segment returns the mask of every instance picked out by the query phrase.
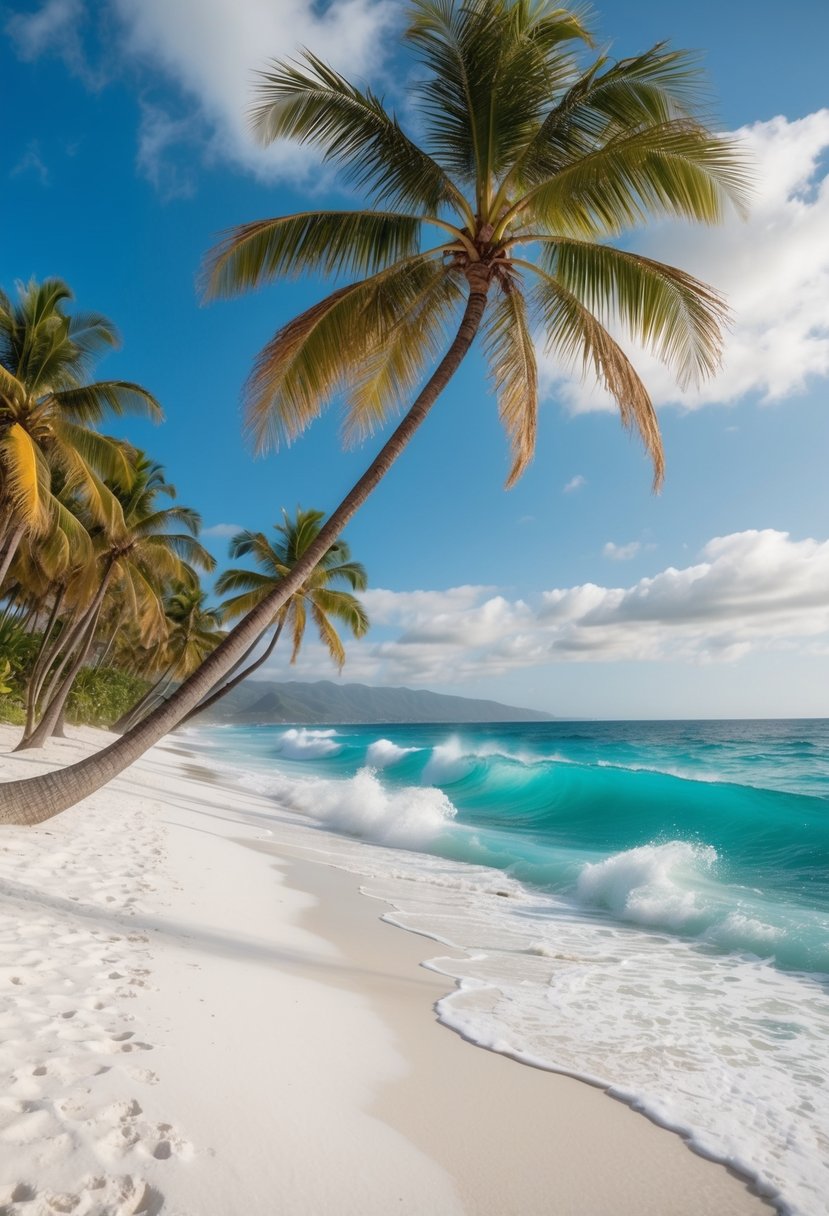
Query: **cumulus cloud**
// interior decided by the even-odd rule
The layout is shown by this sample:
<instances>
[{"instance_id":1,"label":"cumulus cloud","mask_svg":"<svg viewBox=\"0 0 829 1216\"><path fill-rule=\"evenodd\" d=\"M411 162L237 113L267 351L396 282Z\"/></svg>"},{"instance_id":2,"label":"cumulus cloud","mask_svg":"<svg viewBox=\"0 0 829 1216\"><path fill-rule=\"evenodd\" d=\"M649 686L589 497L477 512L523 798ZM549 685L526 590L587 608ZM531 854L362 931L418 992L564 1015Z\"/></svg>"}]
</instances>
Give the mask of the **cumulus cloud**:
<instances>
[{"instance_id":1,"label":"cumulus cloud","mask_svg":"<svg viewBox=\"0 0 829 1216\"><path fill-rule=\"evenodd\" d=\"M574 492L583 487L586 483L586 479L582 474L577 474L570 479L563 487L562 492L566 494Z\"/></svg>"},{"instance_id":2,"label":"cumulus cloud","mask_svg":"<svg viewBox=\"0 0 829 1216\"><path fill-rule=\"evenodd\" d=\"M829 540L795 540L786 532L752 530L711 539L693 564L680 568L671 566L628 586L614 587L588 583L545 591L532 602L508 598L491 587L469 586L440 591L369 590L364 597L373 628L369 638L348 644L347 678L367 682L452 685L530 667L537 668L560 662L677 661L693 664L736 661L753 652L776 650L825 654L829 641ZM301 678L324 678L332 672L320 649L310 644L303 652ZM386 636L376 641L378 626Z\"/></svg>"},{"instance_id":3,"label":"cumulus cloud","mask_svg":"<svg viewBox=\"0 0 829 1216\"><path fill-rule=\"evenodd\" d=\"M691 410L707 404L732 402L753 393L765 401L776 401L803 391L811 378L829 375L829 181L825 159L829 144L829 108L794 121L781 117L747 126L736 132L755 163L756 191L749 219L744 222L735 216L714 230L670 223L656 227L636 241L639 252L681 266L725 293L733 312L733 328L727 336L722 369L719 375L699 388L679 389L668 371L653 356L622 339L657 404L675 403ZM608 395L597 384L541 355L546 389L574 411L616 409Z\"/></svg>"},{"instance_id":4,"label":"cumulus cloud","mask_svg":"<svg viewBox=\"0 0 829 1216\"><path fill-rule=\"evenodd\" d=\"M604 546L602 551L604 556L615 561L623 561L632 559L641 549L641 542L637 541L633 541L623 545L618 545L609 540Z\"/></svg>"}]
</instances>

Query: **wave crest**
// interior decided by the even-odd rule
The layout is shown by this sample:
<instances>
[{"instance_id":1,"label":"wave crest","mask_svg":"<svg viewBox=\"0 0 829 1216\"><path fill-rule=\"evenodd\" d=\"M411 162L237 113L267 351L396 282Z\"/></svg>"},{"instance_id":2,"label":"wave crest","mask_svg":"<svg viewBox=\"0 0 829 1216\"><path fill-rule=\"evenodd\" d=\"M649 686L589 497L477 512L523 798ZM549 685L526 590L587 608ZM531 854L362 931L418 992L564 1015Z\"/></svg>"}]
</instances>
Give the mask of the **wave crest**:
<instances>
[{"instance_id":1,"label":"wave crest","mask_svg":"<svg viewBox=\"0 0 829 1216\"><path fill-rule=\"evenodd\" d=\"M687 931L702 928L706 915L705 908L700 904L698 887L717 860L717 851L711 845L697 845L682 841L672 841L664 844L642 846L614 854L599 863L586 863L578 878L576 892L580 902L606 908L621 919L640 924L657 925Z\"/></svg>"}]
</instances>

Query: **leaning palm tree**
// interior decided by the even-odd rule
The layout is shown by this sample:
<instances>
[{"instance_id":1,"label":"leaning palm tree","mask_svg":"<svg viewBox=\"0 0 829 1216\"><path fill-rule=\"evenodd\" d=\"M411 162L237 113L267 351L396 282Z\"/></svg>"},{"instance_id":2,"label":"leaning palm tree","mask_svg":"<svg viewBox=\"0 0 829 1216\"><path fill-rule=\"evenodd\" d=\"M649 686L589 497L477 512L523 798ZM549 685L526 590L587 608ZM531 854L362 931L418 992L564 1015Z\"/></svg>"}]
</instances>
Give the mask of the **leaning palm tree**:
<instances>
[{"instance_id":1,"label":"leaning palm tree","mask_svg":"<svg viewBox=\"0 0 829 1216\"><path fill-rule=\"evenodd\" d=\"M63 488L82 494L95 514L109 510L109 496L101 477L127 486L130 475L126 446L94 429L107 413L139 412L159 420L162 410L153 396L139 385L122 380L89 381L89 372L95 359L119 343L117 331L108 319L96 313L67 314L64 307L73 294L62 280L50 279L18 286L17 303L0 291L0 585L24 536L39 537L53 529L60 508L52 494L53 475L58 472Z\"/></svg>"},{"instance_id":2,"label":"leaning palm tree","mask_svg":"<svg viewBox=\"0 0 829 1216\"><path fill-rule=\"evenodd\" d=\"M614 318L674 368L682 381L708 376L717 369L725 307L717 293L681 270L613 246L610 240L653 217L717 223L731 205L742 206L746 175L738 148L702 121L697 77L688 56L660 45L634 58L580 65L576 53L591 41L580 18L539 0L413 0L405 38L422 62L412 86L424 139L418 143L376 94L349 81L308 52L297 62L274 63L261 78L252 122L263 142L288 138L311 145L373 199L373 209L311 211L250 223L229 233L210 257L206 273L208 295L226 295L305 272L342 275L345 281L331 294L279 330L257 360L246 391L247 428L261 451L298 436L335 395L345 399L349 432L368 433L415 394L409 410L287 578L253 610L167 703L109 749L59 773L0 788L0 817L31 821L48 817L97 788L175 725L237 663L319 561L415 434L483 327L499 411L514 451L508 482L513 483L533 454L537 412L536 331L555 354L595 372L616 400L624 423L639 432L651 456L657 485L664 472L657 420L647 390L609 327Z\"/></svg>"},{"instance_id":3,"label":"leaning palm tree","mask_svg":"<svg viewBox=\"0 0 829 1216\"><path fill-rule=\"evenodd\" d=\"M212 706L260 667L270 658L284 630L288 630L292 644L290 663L294 665L300 652L310 614L322 643L341 672L347 654L333 621L343 624L356 639L364 636L370 625L364 606L356 596L336 585L344 583L354 591L366 590L367 578L363 564L352 561L348 544L341 539L334 542L303 582L278 609L272 621L273 633L267 645L257 657L184 717L183 722ZM222 618L227 622L246 615L277 589L317 537L325 519L325 512L298 508L293 520L283 508L283 523L275 525L276 539L272 541L262 532L243 531L232 538L229 549L231 558L252 557L260 568L256 571L241 568L224 571L216 581L216 591L220 596L232 591L237 593L221 604ZM255 642L242 664L256 647Z\"/></svg>"}]
</instances>

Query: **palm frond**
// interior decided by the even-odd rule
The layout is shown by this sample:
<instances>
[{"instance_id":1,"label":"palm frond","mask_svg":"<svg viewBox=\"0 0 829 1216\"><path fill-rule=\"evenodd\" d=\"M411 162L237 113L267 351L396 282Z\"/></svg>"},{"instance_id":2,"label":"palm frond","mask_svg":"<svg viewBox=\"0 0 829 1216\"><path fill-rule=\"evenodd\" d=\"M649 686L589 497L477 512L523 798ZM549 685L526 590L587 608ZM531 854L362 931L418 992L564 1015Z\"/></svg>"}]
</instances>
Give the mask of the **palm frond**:
<instances>
[{"instance_id":1,"label":"palm frond","mask_svg":"<svg viewBox=\"0 0 829 1216\"><path fill-rule=\"evenodd\" d=\"M258 221L231 230L209 255L204 274L205 293L210 298L234 294L280 277L290 277L306 272L319 272L327 275L343 273L360 275L371 274L418 252L422 220L419 216L363 210L309 212Z\"/></svg>"},{"instance_id":2,"label":"palm frond","mask_svg":"<svg viewBox=\"0 0 829 1216\"><path fill-rule=\"evenodd\" d=\"M380 349L422 282L421 269L435 253L429 251L397 264L369 278L339 289L288 323L260 353L247 383L245 394L245 428L259 453L293 440L317 417L338 390L358 381L366 359Z\"/></svg>"},{"instance_id":3,"label":"palm frond","mask_svg":"<svg viewBox=\"0 0 829 1216\"><path fill-rule=\"evenodd\" d=\"M254 131L265 144L284 137L321 147L325 160L344 168L346 179L359 189L369 190L378 203L388 203L394 207L417 207L434 214L444 204L453 204L470 223L473 218L458 188L438 163L404 134L395 117L387 112L381 99L372 92L357 88L307 50L299 63L274 63L268 71L261 73L257 89L258 101L250 114Z\"/></svg>"},{"instance_id":4,"label":"palm frond","mask_svg":"<svg viewBox=\"0 0 829 1216\"><path fill-rule=\"evenodd\" d=\"M331 622L317 604L311 603L311 615L319 634L321 641L325 645L332 660L340 672L346 660L345 650L341 640ZM295 645L291 661L294 662L299 652L299 644L295 636Z\"/></svg>"},{"instance_id":5,"label":"palm frond","mask_svg":"<svg viewBox=\"0 0 829 1216\"><path fill-rule=\"evenodd\" d=\"M530 189L508 212L498 229L504 232L515 219L540 225L542 231L578 237L615 234L658 215L712 224L722 221L729 205L743 209L748 176L738 144L732 139L714 134L693 120L679 119L617 135L599 148L570 163L546 181Z\"/></svg>"},{"instance_id":6,"label":"palm frond","mask_svg":"<svg viewBox=\"0 0 829 1216\"><path fill-rule=\"evenodd\" d=\"M487 320L487 353L491 375L499 406L499 415L511 442L513 461L506 483L506 489L515 484L533 457L536 442L538 403L538 378L535 348L524 294L518 284L513 283L508 291L502 293Z\"/></svg>"},{"instance_id":7,"label":"palm frond","mask_svg":"<svg viewBox=\"0 0 829 1216\"><path fill-rule=\"evenodd\" d=\"M546 180L576 159L590 153L613 137L640 128L657 126L674 120L691 118L698 114L705 84L695 57L683 51L670 50L663 42L641 54L609 65L606 57L601 57L571 86L551 109L517 158L506 177L502 189L504 196L513 188L526 188Z\"/></svg>"},{"instance_id":8,"label":"palm frond","mask_svg":"<svg viewBox=\"0 0 829 1216\"><path fill-rule=\"evenodd\" d=\"M358 598L347 592L330 588L322 588L315 591L312 601L318 611L324 614L335 618L348 628L355 638L360 638L366 634L370 626L369 617L363 604Z\"/></svg>"},{"instance_id":9,"label":"palm frond","mask_svg":"<svg viewBox=\"0 0 829 1216\"><path fill-rule=\"evenodd\" d=\"M139 414L159 423L163 418L163 411L158 401L150 392L139 385L128 381L101 381L55 392L54 397L57 407L75 421L90 424L99 423L109 411L119 416L126 414Z\"/></svg>"},{"instance_id":10,"label":"palm frond","mask_svg":"<svg viewBox=\"0 0 829 1216\"><path fill-rule=\"evenodd\" d=\"M56 457L59 463L70 469L75 467L78 460L94 469L97 474L121 489L127 490L132 486L134 474L129 448L122 442L62 418L57 418L52 425L53 432L58 441Z\"/></svg>"},{"instance_id":11,"label":"palm frond","mask_svg":"<svg viewBox=\"0 0 829 1216\"><path fill-rule=\"evenodd\" d=\"M3 481L4 494L13 506L16 521L25 525L26 529L36 534L48 526L51 483L50 469L38 447L26 430L17 423L13 423L0 438L0 471Z\"/></svg>"},{"instance_id":12,"label":"palm frond","mask_svg":"<svg viewBox=\"0 0 829 1216\"><path fill-rule=\"evenodd\" d=\"M530 263L519 263L535 273L539 279L535 292L537 306L543 319L546 348L568 365L581 363L584 372L591 368L597 379L613 397L619 409L623 425L638 432L653 464L655 489L660 488L664 475L664 456L658 422L649 394L623 350L596 318L567 288L546 272Z\"/></svg>"},{"instance_id":13,"label":"palm frond","mask_svg":"<svg viewBox=\"0 0 829 1216\"><path fill-rule=\"evenodd\" d=\"M409 295L408 302L399 311L393 325L365 361L361 375L348 395L345 417L345 437L347 442L359 441L372 433L389 415L401 410L428 367L442 352L449 339L451 323L458 317L463 300L463 293L458 277L442 264L427 264L417 272L421 282Z\"/></svg>"},{"instance_id":14,"label":"palm frond","mask_svg":"<svg viewBox=\"0 0 829 1216\"><path fill-rule=\"evenodd\" d=\"M272 591L274 584L274 577L255 571L240 569L230 569L222 572L218 577L215 584L215 590L217 594L224 595L229 592L251 591L262 590L266 593Z\"/></svg>"},{"instance_id":15,"label":"palm frond","mask_svg":"<svg viewBox=\"0 0 829 1216\"><path fill-rule=\"evenodd\" d=\"M618 317L634 340L653 350L663 362L675 370L679 382L683 387L713 375L720 366L723 328L728 320L728 307L718 292L681 270L637 254L607 246L575 241L555 240L543 247L542 264L593 313L605 324Z\"/></svg>"},{"instance_id":16,"label":"palm frond","mask_svg":"<svg viewBox=\"0 0 829 1216\"><path fill-rule=\"evenodd\" d=\"M293 596L290 602L290 624L292 639L292 650L290 663L295 664L300 651L305 631L307 616L305 602L302 596Z\"/></svg>"}]
</instances>

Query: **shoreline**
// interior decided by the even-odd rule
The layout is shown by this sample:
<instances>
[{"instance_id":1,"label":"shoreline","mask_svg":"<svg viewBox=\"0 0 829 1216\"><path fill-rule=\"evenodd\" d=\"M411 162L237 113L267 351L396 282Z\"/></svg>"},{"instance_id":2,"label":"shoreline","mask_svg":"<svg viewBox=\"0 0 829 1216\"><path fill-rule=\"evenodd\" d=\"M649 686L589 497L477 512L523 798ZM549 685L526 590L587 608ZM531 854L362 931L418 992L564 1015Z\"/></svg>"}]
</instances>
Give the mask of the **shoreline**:
<instances>
[{"instance_id":1,"label":"shoreline","mask_svg":"<svg viewBox=\"0 0 829 1216\"><path fill-rule=\"evenodd\" d=\"M361 894L360 875L336 867L319 854L325 832L308 837L260 795L228 786L174 735L85 804L35 829L10 829L23 855L45 841L109 832L84 878L93 898L70 897L100 909L114 830L124 838L142 815L142 845L124 850L132 882L141 888L102 921L95 915L79 928L77 910L53 901L52 912L71 926L67 951L89 947L72 936L126 924L135 929L117 949L135 952L126 995L112 999L109 1031L136 1037L152 1052L153 1082L116 1067L76 1082L17 1067L9 1094L21 1105L0 1135L0 1210L14 1216L62 1210L120 1216L143 1211L210 1216L237 1211L384 1215L390 1210L434 1216L547 1213L598 1216L760 1216L775 1209L750 1192L745 1179L689 1150L681 1138L587 1083L476 1047L437 1021L433 1005L455 987L452 979L424 967L429 939L383 920L374 899ZM41 752L1 758L0 777L37 771L104 738L100 732L73 731L74 739ZM37 1022L33 1011L15 1029L55 1056L96 1057L86 1038L62 1039L49 1018ZM66 1154L49 1160L39 1137L18 1127L44 1111L66 1125ZM65 865L49 878L41 865L31 889L72 883ZM77 1004L84 976L65 965L56 984L75 983ZM72 1208L47 1206L47 1195L66 1193L78 1199ZM126 1121L129 1144L112 1146L107 1136ZM27 898L12 892L3 869L3 903ZM32 953L24 915L18 945ZM121 1017L140 1024L137 1031L114 1030ZM21 1176L8 1178L11 1147ZM95 979L82 993L91 1005L94 1001ZM18 1032L20 1057L32 1047ZM80 1114L74 1090L87 1090ZM17 734L3 727L2 747ZM124 1114L132 1101L142 1113Z\"/></svg>"}]
</instances>

